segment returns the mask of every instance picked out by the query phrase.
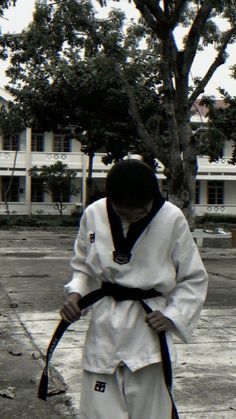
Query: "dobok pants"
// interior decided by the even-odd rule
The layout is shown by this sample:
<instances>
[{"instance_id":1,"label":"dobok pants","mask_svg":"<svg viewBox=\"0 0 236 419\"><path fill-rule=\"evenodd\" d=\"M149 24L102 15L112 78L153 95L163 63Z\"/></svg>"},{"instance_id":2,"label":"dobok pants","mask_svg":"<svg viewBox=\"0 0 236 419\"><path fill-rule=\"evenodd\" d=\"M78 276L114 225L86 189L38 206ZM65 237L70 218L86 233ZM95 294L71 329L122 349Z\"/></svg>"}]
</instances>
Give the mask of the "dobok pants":
<instances>
[{"instance_id":1,"label":"dobok pants","mask_svg":"<svg viewBox=\"0 0 236 419\"><path fill-rule=\"evenodd\" d=\"M100 374L84 371L82 385L79 419L171 419L171 401L164 380L162 367L161 363L155 363L131 373L129 368L125 366L119 366L116 370L114 374Z\"/></svg>"}]
</instances>

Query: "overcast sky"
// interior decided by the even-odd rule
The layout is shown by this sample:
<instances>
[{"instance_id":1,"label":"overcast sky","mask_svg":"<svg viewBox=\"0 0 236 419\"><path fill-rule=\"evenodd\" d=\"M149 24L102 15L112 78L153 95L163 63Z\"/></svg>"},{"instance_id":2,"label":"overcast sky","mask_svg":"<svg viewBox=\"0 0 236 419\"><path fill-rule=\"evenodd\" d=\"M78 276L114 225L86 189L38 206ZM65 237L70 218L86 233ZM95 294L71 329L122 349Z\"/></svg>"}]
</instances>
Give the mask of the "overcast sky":
<instances>
[{"instance_id":1,"label":"overcast sky","mask_svg":"<svg viewBox=\"0 0 236 419\"><path fill-rule=\"evenodd\" d=\"M32 19L35 0L17 0L17 5L9 10L5 11L5 19L0 20L1 33L12 32L20 32L23 28L27 27L28 24ZM208 85L205 93L219 97L219 93L217 91L217 87L220 86L226 89L232 95L236 96L236 80L229 77L229 67L236 64L236 46L232 45L227 49L230 55L227 61L227 65L221 66L217 71ZM191 73L192 77L203 76L206 70L210 64L215 54L213 48L208 48L208 49L200 53L194 63ZM114 2L114 7L122 7L126 9L126 12L129 18L137 16L137 13L133 6L126 0L120 0L120 3ZM3 87L7 82L5 75L5 70L7 67L7 62L1 62L0 71L0 86ZM108 12L106 7L99 11L104 15Z\"/></svg>"}]
</instances>

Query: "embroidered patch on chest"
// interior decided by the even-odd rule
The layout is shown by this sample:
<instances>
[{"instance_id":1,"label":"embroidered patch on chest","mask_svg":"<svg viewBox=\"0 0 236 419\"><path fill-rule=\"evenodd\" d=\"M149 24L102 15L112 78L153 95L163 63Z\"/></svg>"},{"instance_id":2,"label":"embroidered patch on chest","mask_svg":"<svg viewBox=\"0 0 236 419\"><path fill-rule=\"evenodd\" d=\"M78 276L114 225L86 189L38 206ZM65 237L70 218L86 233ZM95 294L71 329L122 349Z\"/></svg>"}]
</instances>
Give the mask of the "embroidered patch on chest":
<instances>
[{"instance_id":1,"label":"embroidered patch on chest","mask_svg":"<svg viewBox=\"0 0 236 419\"><path fill-rule=\"evenodd\" d=\"M113 251L113 260L117 263L121 265L129 263L131 258L131 253L122 253L115 251Z\"/></svg>"},{"instance_id":2,"label":"embroidered patch on chest","mask_svg":"<svg viewBox=\"0 0 236 419\"><path fill-rule=\"evenodd\" d=\"M104 382L98 381L97 380L95 384L94 391L95 391L99 392L104 393L106 388L106 383Z\"/></svg>"},{"instance_id":3,"label":"embroidered patch on chest","mask_svg":"<svg viewBox=\"0 0 236 419\"><path fill-rule=\"evenodd\" d=\"M94 243L95 241L95 233L92 233L89 235L90 239L90 243Z\"/></svg>"}]
</instances>

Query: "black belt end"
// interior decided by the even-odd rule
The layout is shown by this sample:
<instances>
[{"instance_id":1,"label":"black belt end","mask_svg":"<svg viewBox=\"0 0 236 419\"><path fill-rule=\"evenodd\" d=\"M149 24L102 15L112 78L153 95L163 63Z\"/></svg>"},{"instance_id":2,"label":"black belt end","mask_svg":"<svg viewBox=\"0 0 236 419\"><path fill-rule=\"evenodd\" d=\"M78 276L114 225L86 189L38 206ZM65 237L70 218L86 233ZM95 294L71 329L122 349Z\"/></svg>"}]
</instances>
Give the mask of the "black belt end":
<instances>
[{"instance_id":1,"label":"black belt end","mask_svg":"<svg viewBox=\"0 0 236 419\"><path fill-rule=\"evenodd\" d=\"M38 398L45 401L47 400L48 392L48 375L43 372L40 381L38 391Z\"/></svg>"}]
</instances>

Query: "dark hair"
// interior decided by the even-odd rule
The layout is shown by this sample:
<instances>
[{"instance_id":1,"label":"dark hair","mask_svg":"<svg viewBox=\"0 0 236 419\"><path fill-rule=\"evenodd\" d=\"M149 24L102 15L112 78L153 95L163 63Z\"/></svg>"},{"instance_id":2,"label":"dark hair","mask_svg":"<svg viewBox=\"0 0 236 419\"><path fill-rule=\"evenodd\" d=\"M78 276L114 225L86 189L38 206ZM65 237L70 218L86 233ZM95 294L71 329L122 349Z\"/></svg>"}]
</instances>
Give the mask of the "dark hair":
<instances>
[{"instance_id":1,"label":"dark hair","mask_svg":"<svg viewBox=\"0 0 236 419\"><path fill-rule=\"evenodd\" d=\"M115 164L108 173L106 180L106 196L115 204L134 208L135 207L142 207L153 199L159 194L160 194L156 175L153 169L145 163L139 160L133 159L126 159Z\"/></svg>"}]
</instances>

